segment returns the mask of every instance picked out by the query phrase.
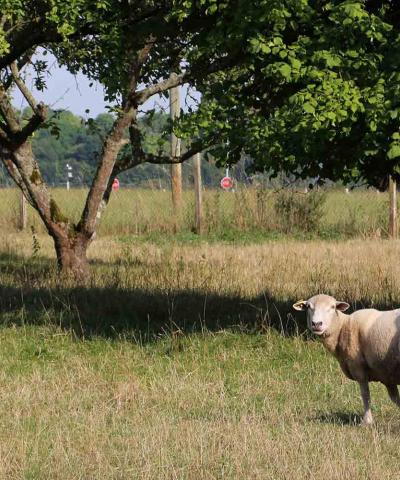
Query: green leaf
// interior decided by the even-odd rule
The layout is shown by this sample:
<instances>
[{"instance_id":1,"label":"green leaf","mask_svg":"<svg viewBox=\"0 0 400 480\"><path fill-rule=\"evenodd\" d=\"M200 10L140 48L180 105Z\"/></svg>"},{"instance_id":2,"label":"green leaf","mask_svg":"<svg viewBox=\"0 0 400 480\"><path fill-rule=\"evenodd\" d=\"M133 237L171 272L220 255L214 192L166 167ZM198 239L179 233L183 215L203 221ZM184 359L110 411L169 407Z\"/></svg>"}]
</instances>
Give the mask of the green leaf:
<instances>
[{"instance_id":1,"label":"green leaf","mask_svg":"<svg viewBox=\"0 0 400 480\"><path fill-rule=\"evenodd\" d=\"M390 148L387 154L388 159L391 160L395 158L400 157L400 144L398 143L392 143Z\"/></svg>"},{"instance_id":2,"label":"green leaf","mask_svg":"<svg viewBox=\"0 0 400 480\"><path fill-rule=\"evenodd\" d=\"M279 66L278 70L285 79L288 80L290 79L292 70L289 64L285 63L284 63Z\"/></svg>"},{"instance_id":3,"label":"green leaf","mask_svg":"<svg viewBox=\"0 0 400 480\"><path fill-rule=\"evenodd\" d=\"M303 106L303 110L307 113L314 114L315 112L315 108L309 103L305 103Z\"/></svg>"}]
</instances>

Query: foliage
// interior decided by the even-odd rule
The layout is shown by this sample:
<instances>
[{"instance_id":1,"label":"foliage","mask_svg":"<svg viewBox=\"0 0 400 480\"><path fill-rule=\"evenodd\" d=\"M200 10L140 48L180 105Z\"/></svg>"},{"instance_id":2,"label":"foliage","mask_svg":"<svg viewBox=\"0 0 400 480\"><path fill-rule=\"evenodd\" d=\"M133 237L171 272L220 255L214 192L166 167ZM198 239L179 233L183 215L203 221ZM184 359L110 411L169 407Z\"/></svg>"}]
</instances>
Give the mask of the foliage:
<instances>
[{"instance_id":1,"label":"foliage","mask_svg":"<svg viewBox=\"0 0 400 480\"><path fill-rule=\"evenodd\" d=\"M116 100L121 108L129 81L128 58L150 38L155 42L152 53L141 72L141 82L149 86L166 77L185 58L187 81L203 93L203 102L198 111L188 113L175 131L186 138L217 142L211 152L222 164L236 162L244 151L253 158L252 170L267 170L273 175L281 171L294 173L300 177L316 177L357 181L361 179L383 188L388 174L398 175L400 152L398 97L400 48L399 31L399 7L392 1L341 0L316 2L305 0L290 0L247 2L239 0L223 3L207 0L199 3L187 1L169 3L131 2L128 7L112 0L98 2L96 9L87 2L77 1L67 8L56 0L21 4L16 0L4 2L5 18L17 22L31 14L32 9L45 16L50 48L71 71L80 70L105 84L108 98ZM227 67L206 75L202 71L212 63L222 64L224 59ZM5 53L11 47L4 34L0 39L0 47ZM125 20L133 22L137 28L127 30ZM95 35L78 34L85 29L96 31ZM61 44L55 32L65 40Z\"/></svg>"},{"instance_id":2,"label":"foliage","mask_svg":"<svg viewBox=\"0 0 400 480\"><path fill-rule=\"evenodd\" d=\"M173 1L169 2L104 0L96 3L80 0L61 6L57 0L21 3L15 0L7 1L2 12L0 41L2 53L0 57L0 157L8 172L40 215L55 243L58 263L61 269L73 271L75 276L85 276L88 271L86 251L94 237L99 218L111 195L113 179L123 172L147 162L157 164L174 163L187 160L207 146L198 136L180 157L164 153L161 144L156 153L148 152L143 144L143 133L139 121L140 107L155 94L167 95L168 90L189 81L204 78L211 72L221 71L238 60L225 55L210 38L220 36L220 20L229 21L232 12L227 4L216 5L215 0L206 0L201 2ZM36 73L34 81L40 91L46 87L47 61L33 57L38 47L54 53L61 64L65 64L71 72L81 71L93 79L100 80L105 86L106 98L115 101L113 125L104 138L87 198L79 220L75 225L60 221L61 215L51 216L53 200L42 175L36 158L32 151L30 139L39 128L48 127L58 135L59 129L48 117L49 110L47 106L36 101L26 83L24 68L31 63ZM18 88L32 109L28 118L20 118L9 100L12 87Z\"/></svg>"},{"instance_id":3,"label":"foliage","mask_svg":"<svg viewBox=\"0 0 400 480\"><path fill-rule=\"evenodd\" d=\"M399 95L400 47L400 9L397 3L390 0L379 2L356 0L312 2L304 0L274 2L274 7L268 2L262 2L257 16L253 10L255 4L249 5L249 13L242 21L242 29L247 31L247 38L243 38L246 52L244 63L237 68L213 76L199 86L203 94L203 104L195 116L187 116L182 130L192 134L202 128L204 135L211 135L218 127L221 143L212 152L223 161L235 162L243 150L253 158L253 170L268 170L274 175L283 170L304 178L308 176L349 182L362 180L384 189L389 173L398 179L400 171Z\"/></svg>"}]
</instances>

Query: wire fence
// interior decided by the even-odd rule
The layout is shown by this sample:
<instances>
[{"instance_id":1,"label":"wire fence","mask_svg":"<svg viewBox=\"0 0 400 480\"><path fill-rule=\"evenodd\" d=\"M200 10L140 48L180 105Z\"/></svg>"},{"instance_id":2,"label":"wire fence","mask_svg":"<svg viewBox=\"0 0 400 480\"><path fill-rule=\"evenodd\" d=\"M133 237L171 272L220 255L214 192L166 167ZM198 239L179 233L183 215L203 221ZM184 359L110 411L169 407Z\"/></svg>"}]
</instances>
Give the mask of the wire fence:
<instances>
[{"instance_id":1,"label":"wire fence","mask_svg":"<svg viewBox=\"0 0 400 480\"><path fill-rule=\"evenodd\" d=\"M316 236L324 238L353 237L378 237L387 235L388 200L386 195L377 193L372 190L360 190L346 193L344 189L329 188L305 193L303 189L273 189L236 182L233 189L229 191L207 188L202 190L203 203L202 226L203 234L229 240L239 239L241 235L250 233L272 238L282 234ZM142 236L160 234L190 233L194 231L195 219L195 197L193 189L184 189L182 196L182 205L179 212L175 212L172 205L171 192L163 188L134 188L127 185L121 185L120 189L114 192L100 222L98 231L98 235L125 235ZM14 188L1 188L0 193L0 226L3 232L18 232L20 228L20 192ZM78 222L88 192L88 188L71 188L68 192L65 188L57 187L51 189L51 193L66 216L73 222ZM27 228L37 233L45 233L45 229L37 213L29 206L27 210Z\"/></svg>"}]
</instances>

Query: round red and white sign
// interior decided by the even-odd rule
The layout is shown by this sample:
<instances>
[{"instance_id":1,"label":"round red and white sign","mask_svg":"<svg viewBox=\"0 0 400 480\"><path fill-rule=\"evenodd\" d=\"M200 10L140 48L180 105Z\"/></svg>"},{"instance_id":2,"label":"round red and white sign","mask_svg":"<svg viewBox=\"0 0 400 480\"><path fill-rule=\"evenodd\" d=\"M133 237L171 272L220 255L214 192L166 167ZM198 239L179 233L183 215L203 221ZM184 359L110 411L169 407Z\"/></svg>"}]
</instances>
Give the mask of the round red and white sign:
<instances>
[{"instance_id":1,"label":"round red and white sign","mask_svg":"<svg viewBox=\"0 0 400 480\"><path fill-rule=\"evenodd\" d=\"M119 189L120 185L120 183L118 179L116 177L113 182L112 187L113 191L115 191Z\"/></svg>"},{"instance_id":2,"label":"round red and white sign","mask_svg":"<svg viewBox=\"0 0 400 480\"><path fill-rule=\"evenodd\" d=\"M233 186L233 182L232 178L226 176L222 178L220 184L221 188L225 189L226 190L231 189Z\"/></svg>"}]
</instances>

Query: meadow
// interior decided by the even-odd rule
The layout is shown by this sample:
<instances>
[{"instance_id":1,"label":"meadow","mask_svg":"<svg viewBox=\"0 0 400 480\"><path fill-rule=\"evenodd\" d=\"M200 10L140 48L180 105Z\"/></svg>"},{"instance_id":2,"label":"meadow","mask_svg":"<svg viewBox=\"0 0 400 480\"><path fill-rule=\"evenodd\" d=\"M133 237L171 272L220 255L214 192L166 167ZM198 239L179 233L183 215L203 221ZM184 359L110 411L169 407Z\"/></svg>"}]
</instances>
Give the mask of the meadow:
<instances>
[{"instance_id":1,"label":"meadow","mask_svg":"<svg viewBox=\"0 0 400 480\"><path fill-rule=\"evenodd\" d=\"M221 190L204 190L203 197L204 233L208 240L237 240L249 238L252 242L258 239L275 238L285 234L326 239L336 238L375 237L385 236L387 232L388 198L386 194L378 193L374 190L355 190L348 194L343 189L330 189L306 194L302 191L292 190L277 190L240 186L235 192L225 192ZM192 190L184 190L182 212L177 218L173 215L170 192L166 190L146 189L123 189L113 194L100 224L99 235L132 235L147 239L178 233L186 239L193 229L194 221L194 195ZM0 227L9 231L18 231L19 192L15 189L0 189ZM51 191L66 215L74 221L78 220L83 207L87 191L83 189L69 190L58 188ZM29 224L38 233L44 232L41 222L33 210L29 209Z\"/></svg>"},{"instance_id":2,"label":"meadow","mask_svg":"<svg viewBox=\"0 0 400 480\"><path fill-rule=\"evenodd\" d=\"M56 274L52 244L36 222L33 232L18 232L10 210L0 206L3 226L0 236L0 385L0 478L15 479L294 479L394 479L399 471L400 412L390 402L382 385L372 386L375 424L371 429L360 426L361 403L357 384L345 378L334 359L306 331L304 317L291 311L293 301L324 291L350 303L352 309L367 306L386 308L400 305L400 242L385 239L386 198L373 192L354 192L350 195L330 191L324 205L324 217L316 232L282 230L271 206L267 217L276 230L246 229L230 225L232 236L211 230L200 239L191 234L188 220L184 231L172 236L172 228L155 229L169 221L165 198L155 212L145 201L139 215L153 215L153 230L136 233L129 221L116 215L123 209L116 196L104 220L98 237L90 249L91 276L78 284ZM127 192L133 203L148 192ZM335 235L332 225L351 225ZM248 194L257 203L257 193Z\"/></svg>"}]
</instances>

